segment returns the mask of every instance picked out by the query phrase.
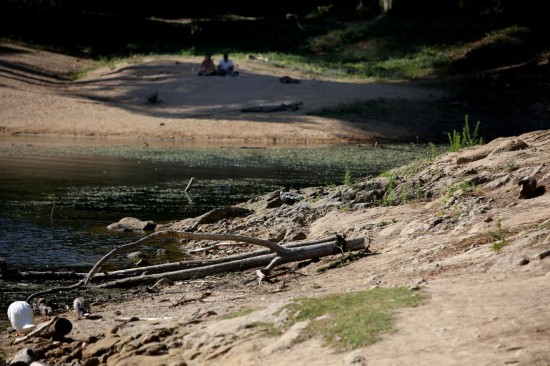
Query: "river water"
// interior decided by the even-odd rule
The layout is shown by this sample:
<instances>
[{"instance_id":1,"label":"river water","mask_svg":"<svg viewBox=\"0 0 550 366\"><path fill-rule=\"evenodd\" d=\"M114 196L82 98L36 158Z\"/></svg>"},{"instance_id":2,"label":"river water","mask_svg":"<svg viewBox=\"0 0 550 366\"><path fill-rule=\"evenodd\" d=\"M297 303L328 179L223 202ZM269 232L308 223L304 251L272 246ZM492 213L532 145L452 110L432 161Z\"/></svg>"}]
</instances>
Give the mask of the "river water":
<instances>
[{"instance_id":1,"label":"river water","mask_svg":"<svg viewBox=\"0 0 550 366\"><path fill-rule=\"evenodd\" d=\"M371 149L356 145L291 147L274 145L261 147L217 144L197 146L189 143L161 142L154 143L98 140L65 140L27 137L23 138L0 139L0 224L3 229L0 233L0 256L6 259L9 265L25 268L65 268L88 267L114 246L132 241L137 235L107 231L106 226L126 216L162 223L197 216L214 208L241 202L257 195L279 189L286 185L298 189L306 186L342 184L347 170L353 181L373 175L426 154L426 149L401 146ZM183 192L191 177L196 178L188 195Z\"/></svg>"},{"instance_id":2,"label":"river water","mask_svg":"<svg viewBox=\"0 0 550 366\"><path fill-rule=\"evenodd\" d=\"M182 142L135 142L88 139L72 139L66 140L26 137L0 138L0 257L6 259L10 268L31 269L70 269L85 272L100 258L115 246L133 241L142 234L110 232L106 226L126 216L162 223L197 216L214 208L241 202L287 185L294 189L319 185L341 185L347 172L353 180L376 175L383 171L426 155L428 149L401 145L373 149L357 145L292 147L279 145L263 146L230 145L219 143L200 146ZM184 190L192 176L196 179L187 195Z\"/></svg>"}]
</instances>

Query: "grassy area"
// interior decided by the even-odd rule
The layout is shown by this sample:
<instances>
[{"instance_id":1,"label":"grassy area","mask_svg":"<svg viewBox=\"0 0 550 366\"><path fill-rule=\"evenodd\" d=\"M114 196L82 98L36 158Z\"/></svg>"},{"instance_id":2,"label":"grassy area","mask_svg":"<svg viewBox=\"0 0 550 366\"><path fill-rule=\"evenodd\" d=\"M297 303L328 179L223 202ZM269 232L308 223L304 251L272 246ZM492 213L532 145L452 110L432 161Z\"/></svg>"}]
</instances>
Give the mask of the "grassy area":
<instances>
[{"instance_id":1,"label":"grassy area","mask_svg":"<svg viewBox=\"0 0 550 366\"><path fill-rule=\"evenodd\" d=\"M421 294L404 288L378 288L373 290L343 294L335 294L320 298L305 298L297 299L295 303L288 306L294 321L312 320L305 330L304 337L322 336L327 343L341 350L351 349L364 346L379 341L384 334L394 331L392 323L393 315L397 309L404 307L413 307L419 305L425 297Z\"/></svg>"}]
</instances>

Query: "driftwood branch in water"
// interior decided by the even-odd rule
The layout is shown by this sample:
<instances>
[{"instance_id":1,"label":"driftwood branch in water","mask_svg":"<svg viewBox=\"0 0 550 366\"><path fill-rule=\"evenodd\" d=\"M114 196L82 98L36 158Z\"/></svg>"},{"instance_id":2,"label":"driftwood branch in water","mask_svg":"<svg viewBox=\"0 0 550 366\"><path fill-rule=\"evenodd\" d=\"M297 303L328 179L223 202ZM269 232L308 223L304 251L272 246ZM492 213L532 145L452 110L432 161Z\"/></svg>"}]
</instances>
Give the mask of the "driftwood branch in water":
<instances>
[{"instance_id":1,"label":"driftwood branch in water","mask_svg":"<svg viewBox=\"0 0 550 366\"><path fill-rule=\"evenodd\" d=\"M227 240L248 243L266 247L279 255L284 255L289 253L289 249L270 241L248 237L240 235L224 234L196 233L176 231L160 231L151 234L134 242L120 246L114 249L98 261L90 271L84 280L84 284L87 284L95 274L99 271L103 264L112 258L121 253L129 251L153 241L159 237L174 237L195 240Z\"/></svg>"},{"instance_id":2,"label":"driftwood branch in water","mask_svg":"<svg viewBox=\"0 0 550 366\"><path fill-rule=\"evenodd\" d=\"M101 285L97 287L110 287L131 286L137 284L154 282L162 278L167 278L171 280L180 280L193 279L224 272L267 266L262 272L268 274L271 269L280 264L330 255L348 251L364 249L364 239L362 238L346 241L339 235L330 237L330 243L323 239L313 242L317 243L303 246L302 242L296 247L283 246L269 241L239 235L183 232L179 231L158 231L129 244L117 247L100 259L83 279L72 286L60 287L35 293L27 297L27 302L37 296L49 293L75 289L88 284L106 262L117 255L134 249L149 243L160 237L173 237L194 240L227 240L252 244L267 247L272 253L267 252L264 254L241 258L237 260L229 257L220 259L218 263L204 265L199 267L160 273L137 276L110 282Z\"/></svg>"},{"instance_id":3,"label":"driftwood branch in water","mask_svg":"<svg viewBox=\"0 0 550 366\"><path fill-rule=\"evenodd\" d=\"M217 258L204 260L192 260L168 263L149 266L113 271L106 273L98 273L93 279L98 279L102 280L109 279L116 279L122 277L136 276L144 274L149 274L174 271L184 269L200 267L220 263L236 260L240 260L272 253L269 249L261 249L254 251ZM287 243L282 246L288 248L292 248L318 244L335 241L338 236L334 235L321 239L296 241Z\"/></svg>"},{"instance_id":4,"label":"driftwood branch in water","mask_svg":"<svg viewBox=\"0 0 550 366\"><path fill-rule=\"evenodd\" d=\"M106 273L99 273L91 280L95 282L108 280L112 280L134 276L139 276L145 274L150 274L175 271L180 270L199 267L232 261L236 261L268 254L272 252L268 249L261 249L254 251L217 258L204 260L192 260L168 263L136 268L127 269L114 271ZM335 235L321 239L296 241L283 244L287 248L292 248L312 245L336 241L337 235Z\"/></svg>"},{"instance_id":5,"label":"driftwood branch in water","mask_svg":"<svg viewBox=\"0 0 550 366\"><path fill-rule=\"evenodd\" d=\"M254 251L217 258L204 260L189 260L159 264L149 266L132 268L127 269L96 273L90 282L96 283L145 274L149 274L174 271L183 269L194 268L219 263L235 260L238 260L271 253L269 249L260 249ZM83 273L68 271L12 271L3 274L3 278L7 280L30 280L34 279L51 280L80 280L87 276L87 273ZM305 240L295 241L283 244L284 247L291 248L312 245L327 242L334 242L336 239L336 235L324 238L313 240ZM196 251L192 250L187 253L193 253ZM216 244L207 248L214 248ZM235 245L240 245L243 243L235 243Z\"/></svg>"},{"instance_id":6,"label":"driftwood branch in water","mask_svg":"<svg viewBox=\"0 0 550 366\"><path fill-rule=\"evenodd\" d=\"M177 231L160 231L148 235L134 242L117 247L100 259L83 279L74 285L63 287L59 287L38 292L30 295L26 301L29 302L33 298L42 295L56 292L72 290L88 284L106 262L117 255L137 248L151 242L160 237L173 237L194 240L227 240L248 243L266 247L272 251L280 255L288 254L289 249L270 241L240 235L224 234L196 233Z\"/></svg>"},{"instance_id":7,"label":"driftwood branch in water","mask_svg":"<svg viewBox=\"0 0 550 366\"><path fill-rule=\"evenodd\" d=\"M184 190L185 193L187 193L190 189L193 183L195 178L193 177L191 177L188 183L188 184Z\"/></svg>"}]
</instances>

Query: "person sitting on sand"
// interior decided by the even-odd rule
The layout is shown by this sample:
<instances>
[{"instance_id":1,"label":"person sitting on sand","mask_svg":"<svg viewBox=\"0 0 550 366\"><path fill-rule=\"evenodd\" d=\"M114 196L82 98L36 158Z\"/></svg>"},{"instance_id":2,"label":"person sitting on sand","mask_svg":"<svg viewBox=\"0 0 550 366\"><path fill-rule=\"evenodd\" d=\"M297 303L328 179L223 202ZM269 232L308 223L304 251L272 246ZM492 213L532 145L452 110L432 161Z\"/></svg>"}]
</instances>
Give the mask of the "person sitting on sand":
<instances>
[{"instance_id":1,"label":"person sitting on sand","mask_svg":"<svg viewBox=\"0 0 550 366\"><path fill-rule=\"evenodd\" d=\"M229 57L227 53L224 53L223 58L219 61L218 66L218 75L223 76L229 75L230 76L238 76L239 74L240 73L234 70L234 65L232 61Z\"/></svg>"},{"instance_id":2,"label":"person sitting on sand","mask_svg":"<svg viewBox=\"0 0 550 366\"><path fill-rule=\"evenodd\" d=\"M199 76L208 76L217 75L216 67L211 57L211 53L206 53L205 57L200 66L198 73Z\"/></svg>"}]
</instances>

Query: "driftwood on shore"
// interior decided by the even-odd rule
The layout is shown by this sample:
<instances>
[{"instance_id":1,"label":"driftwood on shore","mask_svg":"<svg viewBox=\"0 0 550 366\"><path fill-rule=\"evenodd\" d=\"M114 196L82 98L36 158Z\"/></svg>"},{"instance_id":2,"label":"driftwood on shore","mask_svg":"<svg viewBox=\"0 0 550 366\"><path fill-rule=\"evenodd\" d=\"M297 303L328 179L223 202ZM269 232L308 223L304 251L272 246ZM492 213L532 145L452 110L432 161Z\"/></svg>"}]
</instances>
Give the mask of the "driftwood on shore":
<instances>
[{"instance_id":1,"label":"driftwood on shore","mask_svg":"<svg viewBox=\"0 0 550 366\"><path fill-rule=\"evenodd\" d=\"M354 250L360 250L364 248L364 239L355 239L346 242L347 247L344 249L337 248L333 242L329 242L302 247L295 248L287 255L279 256L276 254L266 254L237 260L225 261L219 263L206 265L201 267L191 268L168 272L164 272L130 277L101 284L96 287L128 287L143 284L152 283L163 278L166 278L173 281L178 280L186 280L200 278L215 274L232 271L239 271L266 266L263 271L267 273L276 266L281 264L326 256Z\"/></svg>"},{"instance_id":2,"label":"driftwood on shore","mask_svg":"<svg viewBox=\"0 0 550 366\"><path fill-rule=\"evenodd\" d=\"M102 287L117 287L151 283L163 278L175 280L195 279L218 273L262 267L261 272L266 275L277 265L295 261L299 261L352 251L365 249L364 238L345 240L342 236L336 235L324 239L301 242L295 242L285 246L270 241L239 235L185 232L181 231L160 231L148 235L134 242L117 247L100 259L86 275L74 285L49 289L32 294L27 299L28 303L32 298L42 295L55 292L73 290L89 284L94 277L113 278L120 278L95 286ZM219 240L241 242L266 247L266 249L234 256L210 260L181 262L129 270L122 273L112 274L103 274L99 273L103 265L116 256L147 244L161 237L168 237L193 240ZM120 277L132 276L127 278Z\"/></svg>"}]
</instances>

